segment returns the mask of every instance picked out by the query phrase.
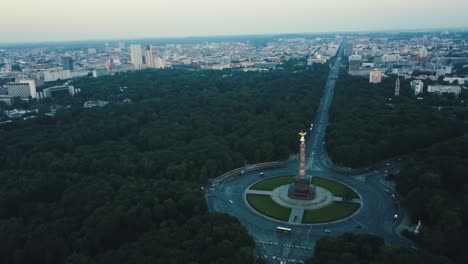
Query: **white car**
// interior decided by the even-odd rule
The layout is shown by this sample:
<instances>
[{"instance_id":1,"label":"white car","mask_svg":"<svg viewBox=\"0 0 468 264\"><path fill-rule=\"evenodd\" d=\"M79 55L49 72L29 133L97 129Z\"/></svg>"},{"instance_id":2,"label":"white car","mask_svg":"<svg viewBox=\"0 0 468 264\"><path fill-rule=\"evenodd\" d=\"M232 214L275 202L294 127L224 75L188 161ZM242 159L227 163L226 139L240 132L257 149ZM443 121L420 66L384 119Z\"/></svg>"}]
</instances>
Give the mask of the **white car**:
<instances>
[{"instance_id":1,"label":"white car","mask_svg":"<svg viewBox=\"0 0 468 264\"><path fill-rule=\"evenodd\" d=\"M229 203L233 204L233 201L231 200L229 200Z\"/></svg>"}]
</instances>

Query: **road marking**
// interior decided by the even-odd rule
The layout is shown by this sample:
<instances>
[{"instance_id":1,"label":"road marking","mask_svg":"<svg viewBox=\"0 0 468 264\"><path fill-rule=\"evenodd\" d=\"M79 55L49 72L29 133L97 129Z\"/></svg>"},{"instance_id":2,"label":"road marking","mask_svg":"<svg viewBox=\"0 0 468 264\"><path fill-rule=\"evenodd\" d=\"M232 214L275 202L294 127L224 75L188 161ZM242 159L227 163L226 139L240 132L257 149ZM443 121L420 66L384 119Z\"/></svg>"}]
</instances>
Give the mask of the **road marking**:
<instances>
[{"instance_id":1,"label":"road marking","mask_svg":"<svg viewBox=\"0 0 468 264\"><path fill-rule=\"evenodd\" d=\"M366 228L367 230L367 226L364 225L357 220L353 217L350 218L356 222L356 223L362 227Z\"/></svg>"}]
</instances>

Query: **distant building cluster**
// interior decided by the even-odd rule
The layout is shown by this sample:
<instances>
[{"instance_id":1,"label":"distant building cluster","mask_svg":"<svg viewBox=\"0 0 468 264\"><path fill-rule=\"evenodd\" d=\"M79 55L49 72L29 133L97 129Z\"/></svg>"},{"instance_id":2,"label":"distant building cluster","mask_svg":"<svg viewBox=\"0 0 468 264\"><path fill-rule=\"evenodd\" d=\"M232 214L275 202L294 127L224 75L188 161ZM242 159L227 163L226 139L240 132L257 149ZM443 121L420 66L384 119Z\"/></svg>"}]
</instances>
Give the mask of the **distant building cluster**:
<instances>
[{"instance_id":1,"label":"distant building cluster","mask_svg":"<svg viewBox=\"0 0 468 264\"><path fill-rule=\"evenodd\" d=\"M11 105L14 99L17 98L22 100L37 99L42 99L47 98L54 97L58 95L69 95L73 96L81 91L81 88L76 88L68 83L61 85L45 88L38 91L36 87L36 81L29 79L22 80L18 80L17 82L10 82L4 85L3 89L6 90L6 94L0 95L0 100L8 105Z\"/></svg>"},{"instance_id":2,"label":"distant building cluster","mask_svg":"<svg viewBox=\"0 0 468 264\"><path fill-rule=\"evenodd\" d=\"M463 35L459 35L452 33L442 32L444 33L429 33L423 36L411 37L395 37L390 34L386 35L362 35L349 38L344 50L344 54L348 56L349 66L348 70L349 74L359 76L369 76L371 72L374 68L378 68L385 74L397 74L409 79L416 72L427 73L426 78L431 79L441 76L453 74L453 65L459 63L468 65L468 39Z\"/></svg>"},{"instance_id":3,"label":"distant building cluster","mask_svg":"<svg viewBox=\"0 0 468 264\"><path fill-rule=\"evenodd\" d=\"M395 96L400 94L399 78L411 79L410 88L414 95L424 92L435 93L448 93L459 94L468 82L468 37L464 34L460 34L444 32L440 33L435 32L423 35L398 37L391 34L379 34L357 35L347 38L347 42L344 48L344 55L348 57L348 74L355 76L360 76L368 78L370 83L377 84L390 75L397 75L398 79L395 85ZM438 83L438 85L430 85L424 90L424 80Z\"/></svg>"},{"instance_id":4,"label":"distant building cluster","mask_svg":"<svg viewBox=\"0 0 468 264\"><path fill-rule=\"evenodd\" d=\"M234 69L241 69L247 71L255 71L268 70L279 67L285 60L302 58L307 59L307 65L328 62L331 57L335 56L339 48L342 38L341 36L326 37L310 37L282 38L272 39L260 45L249 41L225 41L200 43L166 44L161 45L132 43L127 46L124 41L92 47L85 45L81 48L69 47L12 48L0 50L0 79L8 79L17 80L30 79L36 82L37 87L41 87L45 83L82 77L97 77L124 72L151 68L158 69L168 68L189 69L209 69L213 70Z\"/></svg>"},{"instance_id":5,"label":"distant building cluster","mask_svg":"<svg viewBox=\"0 0 468 264\"><path fill-rule=\"evenodd\" d=\"M165 60L158 56L156 51L152 45L145 45L144 47L139 44L134 44L130 46L131 62L135 68L135 69L154 68L160 69L165 67Z\"/></svg>"}]
</instances>

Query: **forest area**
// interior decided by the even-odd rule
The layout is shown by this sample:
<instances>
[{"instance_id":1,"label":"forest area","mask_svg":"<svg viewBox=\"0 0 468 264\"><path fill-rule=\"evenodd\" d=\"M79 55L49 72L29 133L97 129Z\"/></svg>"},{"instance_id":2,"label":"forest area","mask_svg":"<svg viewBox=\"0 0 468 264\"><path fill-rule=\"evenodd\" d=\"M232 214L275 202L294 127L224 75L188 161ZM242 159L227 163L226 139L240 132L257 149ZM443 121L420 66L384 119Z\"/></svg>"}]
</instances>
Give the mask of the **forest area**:
<instances>
[{"instance_id":1,"label":"forest area","mask_svg":"<svg viewBox=\"0 0 468 264\"><path fill-rule=\"evenodd\" d=\"M326 148L332 160L337 164L349 167L361 167L371 165L378 161L410 153L418 149L428 147L435 143L462 136L468 127L468 110L463 102L468 99L468 91L464 91L457 97L452 94L441 94L443 95L425 93L420 95L420 99L413 95L410 89L409 80L401 80L400 96L394 96L394 92L396 77L385 78L380 84L368 83L369 79L342 74L336 83L334 99L330 111L330 124L327 130L326 141Z\"/></svg>"},{"instance_id":2,"label":"forest area","mask_svg":"<svg viewBox=\"0 0 468 264\"><path fill-rule=\"evenodd\" d=\"M467 176L468 168L468 138L464 137L436 144L428 148L419 150L408 157L405 161L402 169L395 179L399 193L403 195L405 206L415 222L420 220L422 224L421 233L417 236L407 233L413 239L419 242L422 248L435 255L448 256L456 263L468 263L468 255L464 246L468 243L468 180Z\"/></svg>"},{"instance_id":3,"label":"forest area","mask_svg":"<svg viewBox=\"0 0 468 264\"><path fill-rule=\"evenodd\" d=\"M146 70L99 78L83 78L73 83L83 91L74 98L62 98L50 103L57 103L57 115L53 117L44 116L24 121L20 120L0 127L0 253L0 263L49 263L90 263L254 263L254 241L235 218L208 212L200 185L222 173L249 163L286 159L297 150L297 131L306 128L315 112L328 71L328 66L316 65L308 69L261 72L160 70ZM83 103L89 100L107 100L110 104L103 108L83 109Z\"/></svg>"},{"instance_id":4,"label":"forest area","mask_svg":"<svg viewBox=\"0 0 468 264\"><path fill-rule=\"evenodd\" d=\"M422 251L416 252L404 248L396 247L386 244L382 238L368 234L358 234L346 233L337 237L323 237L317 242L313 258L309 259L305 264L396 264L451 264L450 260L444 257L435 257Z\"/></svg>"},{"instance_id":5,"label":"forest area","mask_svg":"<svg viewBox=\"0 0 468 264\"><path fill-rule=\"evenodd\" d=\"M331 120L327 135L326 145L332 159L339 164L352 167L368 166L377 161L403 155L401 172L388 178L396 182L397 189L402 196L402 201L411 216L415 226L420 219L422 224L421 233L416 236L409 232L405 234L418 242L424 251L436 256L447 257L455 263L468 263L468 255L464 249L468 235L467 201L468 179L468 140L466 133L468 126L468 110L464 103L468 98L467 90L463 91L458 97L452 94L434 94L424 93L414 97L409 87L409 81L401 80L401 92L399 96L394 96L395 77L384 79L381 84L369 84L367 79L342 75L337 83L333 105L331 109Z\"/></svg>"}]
</instances>

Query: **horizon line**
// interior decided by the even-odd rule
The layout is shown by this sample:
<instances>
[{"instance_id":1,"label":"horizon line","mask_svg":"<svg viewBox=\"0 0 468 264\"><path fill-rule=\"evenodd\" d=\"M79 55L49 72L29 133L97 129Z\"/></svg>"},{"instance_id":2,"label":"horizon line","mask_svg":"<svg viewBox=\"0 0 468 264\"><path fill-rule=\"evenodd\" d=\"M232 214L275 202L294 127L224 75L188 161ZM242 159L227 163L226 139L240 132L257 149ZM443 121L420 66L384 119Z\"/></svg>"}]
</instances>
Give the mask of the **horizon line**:
<instances>
[{"instance_id":1,"label":"horizon line","mask_svg":"<svg viewBox=\"0 0 468 264\"><path fill-rule=\"evenodd\" d=\"M125 38L120 38L114 37L106 39L102 38L80 39L54 40L30 41L22 41L0 42L0 46L20 44L22 45L27 44L49 44L60 43L83 42L96 42L119 41L138 40L171 39L207 38L230 37L268 36L295 35L309 35L332 34L375 33L417 33L430 32L449 31L458 30L455 32L468 32L468 26L461 26L457 27L441 27L437 28L391 29L368 30L348 31L347 30L341 31L327 31L305 32L290 32L268 33L254 33L224 34L202 35L191 35L179 36L175 35L139 37Z\"/></svg>"}]
</instances>

